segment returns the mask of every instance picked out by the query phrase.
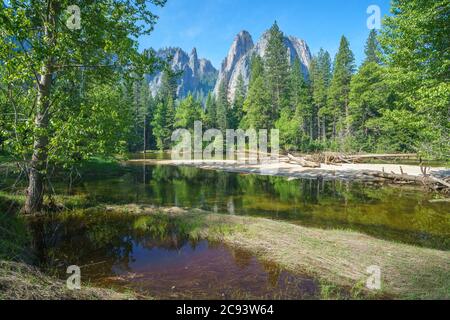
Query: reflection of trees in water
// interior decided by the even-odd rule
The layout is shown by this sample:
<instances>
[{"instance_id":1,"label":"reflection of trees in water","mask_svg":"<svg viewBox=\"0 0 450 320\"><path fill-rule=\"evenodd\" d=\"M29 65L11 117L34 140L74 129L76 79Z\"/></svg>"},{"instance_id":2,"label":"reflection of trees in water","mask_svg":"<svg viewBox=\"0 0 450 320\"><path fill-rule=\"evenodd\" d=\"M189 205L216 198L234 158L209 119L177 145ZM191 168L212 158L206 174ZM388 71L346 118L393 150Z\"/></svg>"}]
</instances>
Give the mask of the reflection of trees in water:
<instances>
[{"instance_id":1,"label":"reflection of trees in water","mask_svg":"<svg viewBox=\"0 0 450 320\"><path fill-rule=\"evenodd\" d=\"M114 274L113 270L124 272L130 271L130 264L133 260L133 249L137 245L150 250L156 248L160 248L168 250L179 250L186 245L190 245L194 250L199 241L191 239L187 236L190 226L180 225L179 221L157 216L137 217L108 213L98 212L89 215L68 217L64 219L52 218L46 218L32 223L33 247L41 266L47 269L58 271L60 275L64 277L67 266L72 265L78 265L86 275L107 276Z\"/></svg>"},{"instance_id":2,"label":"reflection of trees in water","mask_svg":"<svg viewBox=\"0 0 450 320\"><path fill-rule=\"evenodd\" d=\"M105 203L117 202L122 203L143 203L164 206L176 206L199 208L220 213L242 214L261 216L298 221L305 225L323 228L349 228L367 233L381 238L420 243L437 243L436 236L440 239L450 233L450 224L445 204L428 204L429 197L417 191L412 192L407 188L381 187L370 186L366 184L341 181L326 181L322 179L305 179L290 181L283 177L267 177L255 175L245 175L203 170L189 167L151 166L146 167L144 180L142 166L125 169L119 180L107 180L89 181L82 191L93 196L99 201Z\"/></svg>"},{"instance_id":3,"label":"reflection of trees in water","mask_svg":"<svg viewBox=\"0 0 450 320\"><path fill-rule=\"evenodd\" d=\"M161 239L157 239L150 236L147 236L140 239L136 242L141 246L149 250L156 249L156 248L169 250L170 251L179 251L188 244L194 250L197 246L199 241L192 240L185 236L181 236L175 233L171 233L168 237Z\"/></svg>"},{"instance_id":4,"label":"reflection of trees in water","mask_svg":"<svg viewBox=\"0 0 450 320\"><path fill-rule=\"evenodd\" d=\"M60 274L64 276L67 266L76 265L82 267L82 272L94 272L97 274L111 275L111 270L113 265L120 266L121 269L128 270L128 266L133 248L132 238L126 235L126 231L128 227L124 220L119 222L113 218L110 220L87 219L83 217L72 217L62 220L55 218L44 219L44 222L35 222L32 226L35 252L42 267L52 270L56 270ZM89 266L94 262L103 262L94 266Z\"/></svg>"},{"instance_id":5,"label":"reflection of trees in water","mask_svg":"<svg viewBox=\"0 0 450 320\"><path fill-rule=\"evenodd\" d=\"M188 167L172 167L163 166L161 167L152 167L153 174L149 183L153 197L159 205L175 204L181 206L187 206L198 207L210 210L213 210L215 204L219 204L221 210L227 209L225 198L228 196L234 196L239 190L236 175L232 175L222 172L207 171Z\"/></svg>"}]
</instances>

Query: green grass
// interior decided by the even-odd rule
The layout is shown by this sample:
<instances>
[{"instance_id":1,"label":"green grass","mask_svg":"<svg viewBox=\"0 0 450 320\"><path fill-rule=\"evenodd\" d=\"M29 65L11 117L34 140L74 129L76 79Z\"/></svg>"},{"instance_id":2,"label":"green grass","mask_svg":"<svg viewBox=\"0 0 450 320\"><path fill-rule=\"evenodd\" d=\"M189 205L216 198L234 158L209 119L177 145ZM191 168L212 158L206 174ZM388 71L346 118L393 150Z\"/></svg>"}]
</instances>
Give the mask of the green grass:
<instances>
[{"instance_id":1,"label":"green grass","mask_svg":"<svg viewBox=\"0 0 450 320\"><path fill-rule=\"evenodd\" d=\"M67 195L56 194L54 195L44 197L44 206L43 213L48 213L61 212L67 210L72 210L92 208L97 206L98 202L85 194ZM24 191L11 193L11 192L0 191L0 208L1 212L18 213L25 203L25 196Z\"/></svg>"}]
</instances>

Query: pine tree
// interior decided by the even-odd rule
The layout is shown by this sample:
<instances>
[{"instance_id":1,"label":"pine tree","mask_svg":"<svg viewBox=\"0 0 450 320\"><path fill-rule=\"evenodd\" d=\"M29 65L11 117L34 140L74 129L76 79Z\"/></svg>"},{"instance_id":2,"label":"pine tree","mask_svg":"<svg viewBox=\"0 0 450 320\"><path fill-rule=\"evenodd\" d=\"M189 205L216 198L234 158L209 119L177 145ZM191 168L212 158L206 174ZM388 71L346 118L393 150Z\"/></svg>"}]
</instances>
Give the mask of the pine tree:
<instances>
[{"instance_id":1,"label":"pine tree","mask_svg":"<svg viewBox=\"0 0 450 320\"><path fill-rule=\"evenodd\" d=\"M150 93L149 96L148 103L147 116L145 120L146 120L146 127L147 129L145 138L146 146L146 150L156 150L156 142L154 138L153 132L153 128L152 124L155 113L157 102L156 98Z\"/></svg>"},{"instance_id":2,"label":"pine tree","mask_svg":"<svg viewBox=\"0 0 450 320\"><path fill-rule=\"evenodd\" d=\"M169 69L164 69L162 76L162 82L160 90L155 102L156 106L151 124L158 149L163 150L170 147L170 141L172 132L174 128L175 116L175 101L177 97L177 74L173 71Z\"/></svg>"},{"instance_id":3,"label":"pine tree","mask_svg":"<svg viewBox=\"0 0 450 320\"><path fill-rule=\"evenodd\" d=\"M159 92L160 96L167 100L172 99L174 102L177 98L177 92L178 86L177 82L179 74L167 67L163 70L161 80L161 86Z\"/></svg>"},{"instance_id":4,"label":"pine tree","mask_svg":"<svg viewBox=\"0 0 450 320\"><path fill-rule=\"evenodd\" d=\"M289 106L289 63L288 50L284 43L284 35L280 30L276 21L269 31L267 48L264 62L269 91L271 96L271 103L272 109L269 116L270 116L274 122L278 117L281 110L282 109Z\"/></svg>"},{"instance_id":5,"label":"pine tree","mask_svg":"<svg viewBox=\"0 0 450 320\"><path fill-rule=\"evenodd\" d=\"M138 138L139 144L142 150L147 150L149 143L149 120L151 116L152 95L151 94L147 80L144 77L141 81L139 90L140 98L139 96L140 106L139 105L140 113L140 125L141 129L139 131L140 134Z\"/></svg>"},{"instance_id":6,"label":"pine tree","mask_svg":"<svg viewBox=\"0 0 450 320\"><path fill-rule=\"evenodd\" d=\"M329 91L328 102L328 106L332 114L333 120L333 125L332 130L334 138L338 137L341 138L341 144L345 138L350 134L350 128L347 120L349 115L348 104L349 106L350 81L355 68L354 61L354 56L350 48L349 43L345 36L342 36L338 53L335 58L333 69L333 75Z\"/></svg>"},{"instance_id":7,"label":"pine tree","mask_svg":"<svg viewBox=\"0 0 450 320\"><path fill-rule=\"evenodd\" d=\"M365 47L365 53L366 57L364 62L367 63L373 62L379 64L381 64L381 48L377 39L377 33L375 29L374 29L370 31Z\"/></svg>"},{"instance_id":8,"label":"pine tree","mask_svg":"<svg viewBox=\"0 0 450 320\"><path fill-rule=\"evenodd\" d=\"M230 128L236 129L240 127L244 114L243 108L245 100L245 96L246 92L244 80L241 73L238 77L235 92L235 97L232 105L232 109L230 112Z\"/></svg>"},{"instance_id":9,"label":"pine tree","mask_svg":"<svg viewBox=\"0 0 450 320\"><path fill-rule=\"evenodd\" d=\"M212 93L210 92L206 100L205 107L205 126L210 129L215 128L216 126L216 102L214 97Z\"/></svg>"},{"instance_id":10,"label":"pine tree","mask_svg":"<svg viewBox=\"0 0 450 320\"><path fill-rule=\"evenodd\" d=\"M255 81L260 77L264 77L265 75L265 68L263 59L258 55L254 54L251 59L250 74L250 81L249 86L252 86L254 81Z\"/></svg>"},{"instance_id":11,"label":"pine tree","mask_svg":"<svg viewBox=\"0 0 450 320\"><path fill-rule=\"evenodd\" d=\"M224 133L228 128L228 114L230 107L229 109L228 94L228 88L225 82L223 81L220 85L216 103L216 121L217 129L222 130Z\"/></svg>"},{"instance_id":12,"label":"pine tree","mask_svg":"<svg viewBox=\"0 0 450 320\"><path fill-rule=\"evenodd\" d=\"M293 112L294 117L299 118L303 132L303 136L308 136L308 135L312 138L310 134L312 130L308 130L312 125L311 120L313 116L312 100L311 93L311 89L309 83L307 82L303 73L301 64L299 59L296 57L291 68L290 83L291 84L290 91L291 102L290 103L291 109L294 113Z\"/></svg>"},{"instance_id":13,"label":"pine tree","mask_svg":"<svg viewBox=\"0 0 450 320\"><path fill-rule=\"evenodd\" d=\"M264 129L271 128L275 120L271 116L271 96L268 89L268 86L265 75L264 64L261 58L256 55L252 57L250 83L247 95L245 100L243 109L245 114L242 123L242 127L246 129L250 128L257 129Z\"/></svg>"},{"instance_id":14,"label":"pine tree","mask_svg":"<svg viewBox=\"0 0 450 320\"><path fill-rule=\"evenodd\" d=\"M385 75L387 71L385 67L381 66L381 53L378 42L376 38L376 32L372 31L369 35L366 45L366 57L363 64L358 71L352 78L350 87L349 124L354 135L355 141L358 148L369 152L375 150L375 137L373 133L370 129L370 125L380 117L382 108L385 108L393 103L391 91L388 86Z\"/></svg>"},{"instance_id":15,"label":"pine tree","mask_svg":"<svg viewBox=\"0 0 450 320\"><path fill-rule=\"evenodd\" d=\"M181 128L193 130L195 121L201 121L202 117L202 109L200 101L195 99L191 92L186 98L182 100L176 110L174 129Z\"/></svg>"},{"instance_id":16,"label":"pine tree","mask_svg":"<svg viewBox=\"0 0 450 320\"><path fill-rule=\"evenodd\" d=\"M352 78L351 85L349 109L349 123L359 149L362 149L369 152L374 151L374 142L375 138L370 129L371 124L380 117L381 111L392 103L392 96L388 84L385 80L386 69L374 62L366 62L361 67L357 74Z\"/></svg>"},{"instance_id":17,"label":"pine tree","mask_svg":"<svg viewBox=\"0 0 450 320\"><path fill-rule=\"evenodd\" d=\"M162 97L158 97L156 107L154 114L153 119L151 123L153 128L153 134L155 138L156 142L157 148L162 151L170 147L171 133L172 135L175 115L174 101L171 96L165 98Z\"/></svg>"},{"instance_id":18,"label":"pine tree","mask_svg":"<svg viewBox=\"0 0 450 320\"><path fill-rule=\"evenodd\" d=\"M319 54L312 59L310 70L310 76L312 95L313 102L312 121L315 125L311 125L311 129L318 133L310 132L311 136L323 141L327 140L327 120L330 113L327 107L328 92L331 79L331 59L328 52L320 49Z\"/></svg>"},{"instance_id":19,"label":"pine tree","mask_svg":"<svg viewBox=\"0 0 450 320\"><path fill-rule=\"evenodd\" d=\"M290 103L288 108L283 108L280 113L280 116L276 123L276 127L280 130L280 143L283 148L287 150L301 149L309 139L308 126L310 122L312 107L309 87L302 72L302 68L299 59L295 59L290 71Z\"/></svg>"}]
</instances>

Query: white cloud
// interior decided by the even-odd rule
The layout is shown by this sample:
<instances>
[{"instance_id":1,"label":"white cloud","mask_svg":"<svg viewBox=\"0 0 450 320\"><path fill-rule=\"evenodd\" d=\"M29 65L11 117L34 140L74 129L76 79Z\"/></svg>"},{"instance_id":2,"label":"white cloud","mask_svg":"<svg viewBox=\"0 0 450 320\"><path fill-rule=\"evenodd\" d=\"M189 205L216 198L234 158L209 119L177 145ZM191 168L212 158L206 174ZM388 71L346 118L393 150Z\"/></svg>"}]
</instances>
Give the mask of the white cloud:
<instances>
[{"instance_id":1,"label":"white cloud","mask_svg":"<svg viewBox=\"0 0 450 320\"><path fill-rule=\"evenodd\" d=\"M203 32L202 28L198 26L195 26L187 28L183 30L182 30L180 34L182 37L195 38Z\"/></svg>"}]
</instances>

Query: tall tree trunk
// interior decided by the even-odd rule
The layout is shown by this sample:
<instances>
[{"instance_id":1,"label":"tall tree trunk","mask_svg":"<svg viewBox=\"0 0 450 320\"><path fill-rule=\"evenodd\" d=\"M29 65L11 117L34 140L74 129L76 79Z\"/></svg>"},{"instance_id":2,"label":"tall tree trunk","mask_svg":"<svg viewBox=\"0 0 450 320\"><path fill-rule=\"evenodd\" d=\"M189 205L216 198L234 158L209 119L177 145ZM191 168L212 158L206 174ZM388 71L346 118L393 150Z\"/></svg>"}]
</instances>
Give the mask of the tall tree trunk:
<instances>
[{"instance_id":1,"label":"tall tree trunk","mask_svg":"<svg viewBox=\"0 0 450 320\"><path fill-rule=\"evenodd\" d=\"M345 137L348 137L350 134L350 120L349 105L347 100L346 98L345 105Z\"/></svg>"},{"instance_id":2,"label":"tall tree trunk","mask_svg":"<svg viewBox=\"0 0 450 320\"><path fill-rule=\"evenodd\" d=\"M54 58L50 55L45 61L45 65L41 68L37 86L38 92L37 97L35 123L34 141L32 158L29 164L28 172L29 178L29 183L25 205L23 210L25 214L33 214L41 211L43 206L44 190L48 155L49 133L49 122L50 116L49 112L50 102L50 96L53 72ZM44 27L43 39L49 49L56 45L56 40L54 32L56 32L58 3L50 1L48 3L48 10Z\"/></svg>"},{"instance_id":3,"label":"tall tree trunk","mask_svg":"<svg viewBox=\"0 0 450 320\"><path fill-rule=\"evenodd\" d=\"M333 134L333 140L337 139L336 138L336 116L334 113L333 118L333 132L332 130Z\"/></svg>"},{"instance_id":4,"label":"tall tree trunk","mask_svg":"<svg viewBox=\"0 0 450 320\"><path fill-rule=\"evenodd\" d=\"M38 87L37 107L37 111L35 119L35 129L36 131L34 139L33 153L29 168L29 183L24 211L27 215L41 211L43 204L44 189L45 171L47 163L49 138L48 136L50 93L52 78L51 68L50 65L43 67Z\"/></svg>"},{"instance_id":5,"label":"tall tree trunk","mask_svg":"<svg viewBox=\"0 0 450 320\"><path fill-rule=\"evenodd\" d=\"M321 119L319 115L317 115L317 137L316 137L318 141L321 141Z\"/></svg>"},{"instance_id":6,"label":"tall tree trunk","mask_svg":"<svg viewBox=\"0 0 450 320\"><path fill-rule=\"evenodd\" d=\"M143 139L143 152L145 156L147 149L147 116L145 113L144 118L144 122Z\"/></svg>"}]
</instances>

